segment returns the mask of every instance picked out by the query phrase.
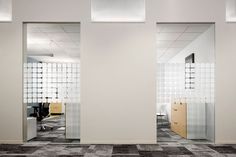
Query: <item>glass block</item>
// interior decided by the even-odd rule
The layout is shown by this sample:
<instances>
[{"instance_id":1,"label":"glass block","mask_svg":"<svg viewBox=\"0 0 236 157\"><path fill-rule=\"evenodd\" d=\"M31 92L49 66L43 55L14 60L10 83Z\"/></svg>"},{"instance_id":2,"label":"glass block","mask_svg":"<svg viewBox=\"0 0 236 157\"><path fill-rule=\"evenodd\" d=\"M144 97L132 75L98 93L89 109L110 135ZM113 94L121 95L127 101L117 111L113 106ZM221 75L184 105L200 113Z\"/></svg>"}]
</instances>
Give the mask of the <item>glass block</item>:
<instances>
[{"instance_id":1,"label":"glass block","mask_svg":"<svg viewBox=\"0 0 236 157\"><path fill-rule=\"evenodd\" d=\"M30 97L27 102L30 103L32 103L32 99Z\"/></svg>"},{"instance_id":2,"label":"glass block","mask_svg":"<svg viewBox=\"0 0 236 157\"><path fill-rule=\"evenodd\" d=\"M32 67L35 68L37 67L37 63L32 63Z\"/></svg>"},{"instance_id":3,"label":"glass block","mask_svg":"<svg viewBox=\"0 0 236 157\"><path fill-rule=\"evenodd\" d=\"M38 101L36 102L41 103L43 102L41 98L38 98Z\"/></svg>"}]
</instances>

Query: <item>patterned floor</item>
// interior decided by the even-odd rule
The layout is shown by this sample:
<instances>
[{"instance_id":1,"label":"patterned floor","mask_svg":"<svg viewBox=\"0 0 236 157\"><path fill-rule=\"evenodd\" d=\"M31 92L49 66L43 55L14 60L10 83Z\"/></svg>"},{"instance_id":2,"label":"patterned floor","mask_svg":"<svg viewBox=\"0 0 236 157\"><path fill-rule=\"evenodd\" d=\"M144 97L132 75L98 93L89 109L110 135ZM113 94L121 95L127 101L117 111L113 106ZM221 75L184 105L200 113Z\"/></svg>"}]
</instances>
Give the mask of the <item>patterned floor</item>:
<instances>
[{"instance_id":1,"label":"patterned floor","mask_svg":"<svg viewBox=\"0 0 236 157\"><path fill-rule=\"evenodd\" d=\"M214 142L210 141L201 139L203 140L189 140L182 137L170 130L170 128L168 128L164 127L166 128L161 128L157 129L157 142L162 143L174 143L178 144L176 143L183 144L211 144Z\"/></svg>"},{"instance_id":2,"label":"patterned floor","mask_svg":"<svg viewBox=\"0 0 236 157\"><path fill-rule=\"evenodd\" d=\"M183 144L212 144L213 142L205 139L195 140L188 140L180 136L172 131L171 131L170 127L170 123L168 119L166 118L158 118L158 115L157 118L157 142L160 143L173 143L178 144L176 143Z\"/></svg>"},{"instance_id":3,"label":"patterned floor","mask_svg":"<svg viewBox=\"0 0 236 157\"><path fill-rule=\"evenodd\" d=\"M65 116L63 115L57 115L59 116L55 116L47 120L42 122L43 123L38 122L38 124L37 137L29 141L30 142L38 141L39 142L56 143L79 143L80 141L75 139L75 140L66 139L65 136ZM47 129L43 131L42 132L41 128L42 125L50 126L45 128Z\"/></svg>"},{"instance_id":4,"label":"patterned floor","mask_svg":"<svg viewBox=\"0 0 236 157\"><path fill-rule=\"evenodd\" d=\"M64 156L83 157L81 156L88 157L236 157L236 145L214 145L210 142L205 140L187 140L181 137L170 130L168 126L163 127L159 127L157 131L158 139L157 137L158 143L157 144L145 145L85 145L79 144L79 140L65 140L65 121L63 116L61 116L50 120L45 123L48 125L53 126L54 130L38 131L38 137L22 145L8 145L4 144L0 145L0 156L32 156L30 157L38 156L42 157L47 156L52 157L57 156L66 157ZM39 124L39 129L42 124Z\"/></svg>"},{"instance_id":5,"label":"patterned floor","mask_svg":"<svg viewBox=\"0 0 236 157\"><path fill-rule=\"evenodd\" d=\"M236 145L208 145L200 144L192 145L194 144L180 145L166 144L144 145L90 145L68 144L52 144L32 142L31 143L27 143L23 145L0 145L0 156L48 156L52 157L57 156L62 156L60 157L66 156L103 157L179 157L236 157Z\"/></svg>"}]
</instances>

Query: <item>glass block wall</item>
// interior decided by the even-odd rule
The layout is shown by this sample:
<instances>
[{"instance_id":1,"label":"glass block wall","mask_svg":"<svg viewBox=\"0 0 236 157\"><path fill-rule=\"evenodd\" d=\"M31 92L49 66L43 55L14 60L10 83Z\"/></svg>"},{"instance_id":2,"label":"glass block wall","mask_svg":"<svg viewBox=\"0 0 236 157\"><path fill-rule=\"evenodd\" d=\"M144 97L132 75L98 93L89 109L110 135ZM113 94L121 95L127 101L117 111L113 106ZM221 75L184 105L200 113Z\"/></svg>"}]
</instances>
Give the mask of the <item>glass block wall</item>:
<instances>
[{"instance_id":1,"label":"glass block wall","mask_svg":"<svg viewBox=\"0 0 236 157\"><path fill-rule=\"evenodd\" d=\"M79 117L80 94L80 63L75 64L69 63L24 63L24 103L42 103L46 102L53 103L61 103L65 104L66 108L66 135L70 138L79 138L79 121L80 115Z\"/></svg>"},{"instance_id":2,"label":"glass block wall","mask_svg":"<svg viewBox=\"0 0 236 157\"><path fill-rule=\"evenodd\" d=\"M39 103L46 102L46 98L48 98L48 102L66 102L64 103L73 102L79 102L80 97L79 90L80 71L79 64L63 63L65 64L55 63L25 63L24 66L24 103Z\"/></svg>"},{"instance_id":3,"label":"glass block wall","mask_svg":"<svg viewBox=\"0 0 236 157\"><path fill-rule=\"evenodd\" d=\"M80 113L80 104L78 103L68 103L66 106L66 138L69 139L80 139L80 119L78 113Z\"/></svg>"},{"instance_id":4,"label":"glass block wall","mask_svg":"<svg viewBox=\"0 0 236 157\"><path fill-rule=\"evenodd\" d=\"M159 104L158 106L166 105L170 103L171 102L173 98L179 98L184 96L185 88L185 64L176 64L172 63L168 64L164 63L158 63L157 68L157 103Z\"/></svg>"},{"instance_id":5,"label":"glass block wall","mask_svg":"<svg viewBox=\"0 0 236 157\"><path fill-rule=\"evenodd\" d=\"M194 66L194 73L192 81L194 88L186 88L186 64L182 63L158 63L157 66L157 113L163 112L167 114L170 121L171 113L171 102L176 101L183 101L187 102L188 106L188 118L189 126L192 126L187 130L191 130L192 134L189 134L190 138L194 138L196 134L199 137L197 134L202 135L206 132L206 136L213 137L212 134L214 134L214 107L215 99L214 95L215 89L215 65L212 63L195 63L190 66ZM199 125L196 127L191 125L193 124ZM205 127L207 126L206 131Z\"/></svg>"},{"instance_id":6,"label":"glass block wall","mask_svg":"<svg viewBox=\"0 0 236 157\"><path fill-rule=\"evenodd\" d=\"M166 104L168 104L178 98L185 99L191 102L197 101L210 103L214 103L214 71L215 67L213 63L196 63L193 65L191 65L195 67L195 79L193 80L195 85L195 89L185 89L185 64L177 63L158 63L157 68L157 103L161 105Z\"/></svg>"}]
</instances>

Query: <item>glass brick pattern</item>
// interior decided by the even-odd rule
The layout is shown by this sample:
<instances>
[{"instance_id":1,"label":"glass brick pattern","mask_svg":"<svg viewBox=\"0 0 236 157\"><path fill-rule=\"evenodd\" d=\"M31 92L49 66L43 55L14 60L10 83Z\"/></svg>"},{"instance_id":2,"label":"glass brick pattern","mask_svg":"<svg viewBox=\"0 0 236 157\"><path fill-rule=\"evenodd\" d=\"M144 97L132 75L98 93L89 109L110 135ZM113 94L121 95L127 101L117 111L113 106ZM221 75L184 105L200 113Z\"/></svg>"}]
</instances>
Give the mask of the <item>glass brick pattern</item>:
<instances>
[{"instance_id":1,"label":"glass brick pattern","mask_svg":"<svg viewBox=\"0 0 236 157\"><path fill-rule=\"evenodd\" d=\"M56 63L25 63L24 66L24 103L39 103L46 102L46 98L48 98L48 102L55 102L53 103L60 102L71 103L73 102L78 103L80 100L80 81L79 83L80 77L80 69L79 64L63 63L64 64Z\"/></svg>"},{"instance_id":2,"label":"glass brick pattern","mask_svg":"<svg viewBox=\"0 0 236 157\"><path fill-rule=\"evenodd\" d=\"M62 103L66 105L66 138L77 139L80 137L80 64L64 63L24 63L24 103L41 103L45 102L54 103Z\"/></svg>"},{"instance_id":3,"label":"glass brick pattern","mask_svg":"<svg viewBox=\"0 0 236 157\"><path fill-rule=\"evenodd\" d=\"M207 135L205 134L210 131L208 130L208 126L215 124L207 124L207 118L209 118L214 119L214 115L207 115L210 110L214 111L215 96L215 65L212 63L194 63L190 65L194 67L194 78L190 81L194 81L194 88L186 89L185 86L185 70L186 64L176 63L158 63L157 66L157 107L165 106L169 119L171 112L171 102L187 102L187 121L188 139L205 139Z\"/></svg>"},{"instance_id":4,"label":"glass brick pattern","mask_svg":"<svg viewBox=\"0 0 236 157\"><path fill-rule=\"evenodd\" d=\"M194 71L195 69L194 79L192 80L195 84L195 88L193 89L185 89L185 64L177 63L158 63L157 68L157 103L160 104L167 104L175 100L176 99L186 99L186 101L191 102L199 102L214 103L214 91L215 87L214 85L215 75L214 77L215 69L215 65L212 63L195 63L190 66L195 66Z\"/></svg>"},{"instance_id":5,"label":"glass brick pattern","mask_svg":"<svg viewBox=\"0 0 236 157\"><path fill-rule=\"evenodd\" d=\"M78 113L80 113L80 104L78 103L67 103L66 106L66 138L69 139L80 139L80 117Z\"/></svg>"}]
</instances>

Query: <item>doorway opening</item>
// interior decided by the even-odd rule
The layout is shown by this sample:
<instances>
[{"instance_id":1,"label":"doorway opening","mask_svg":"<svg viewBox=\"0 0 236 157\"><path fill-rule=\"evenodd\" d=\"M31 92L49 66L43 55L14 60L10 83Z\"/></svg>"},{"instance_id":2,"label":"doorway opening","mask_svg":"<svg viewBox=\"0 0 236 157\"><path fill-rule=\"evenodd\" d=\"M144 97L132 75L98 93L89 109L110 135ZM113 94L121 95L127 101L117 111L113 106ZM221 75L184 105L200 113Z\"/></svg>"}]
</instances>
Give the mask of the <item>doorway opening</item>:
<instances>
[{"instance_id":1,"label":"doorway opening","mask_svg":"<svg viewBox=\"0 0 236 157\"><path fill-rule=\"evenodd\" d=\"M156 112L157 122L157 142L180 143L210 143L214 142L215 132L215 114L214 106L215 102L215 27L213 23L158 23L157 26L157 108Z\"/></svg>"},{"instance_id":2,"label":"doorway opening","mask_svg":"<svg viewBox=\"0 0 236 157\"><path fill-rule=\"evenodd\" d=\"M24 23L24 92L24 132L24 140L31 142L39 141L41 142L64 143L72 142L75 143L80 141L80 23Z\"/></svg>"}]
</instances>

